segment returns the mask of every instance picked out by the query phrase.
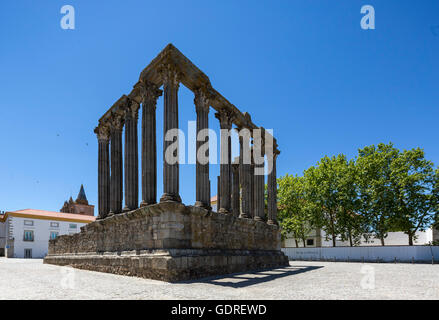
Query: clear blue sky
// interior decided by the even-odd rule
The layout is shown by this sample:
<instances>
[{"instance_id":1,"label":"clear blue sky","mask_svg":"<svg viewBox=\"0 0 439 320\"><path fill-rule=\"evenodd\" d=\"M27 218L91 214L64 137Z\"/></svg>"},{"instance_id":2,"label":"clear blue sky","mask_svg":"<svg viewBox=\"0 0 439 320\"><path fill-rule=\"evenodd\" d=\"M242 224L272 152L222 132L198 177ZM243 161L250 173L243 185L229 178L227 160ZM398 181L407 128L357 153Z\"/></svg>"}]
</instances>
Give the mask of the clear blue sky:
<instances>
[{"instance_id":1,"label":"clear blue sky","mask_svg":"<svg viewBox=\"0 0 439 320\"><path fill-rule=\"evenodd\" d=\"M439 94L439 1L392 0L380 1L365 0L299 1L154 1L2 0L0 4L0 210L31 208L58 211L69 196L76 197L82 182L91 204L97 204L97 142L93 130L100 116L123 94L129 93L141 71L170 41L209 76L214 87L241 110L250 112L255 123L274 130L281 152L278 165L278 174L300 174L323 156L344 153L353 158L359 148L372 144L393 141L400 149L418 147L425 148L427 158L439 165L438 135ZM181 169L181 195L185 203L193 204L195 196L195 165L184 165ZM180 89L180 127L187 131L187 121L196 119L192 94L186 89ZM66 3L76 8L76 30L60 29L61 8ZM376 30L362 30L360 8L366 4L374 5L376 15ZM160 99L157 111L159 143L161 147L162 103ZM158 174L158 194L162 192L161 165ZM219 171L217 166L211 166L211 178L215 179ZM217 129L218 125L211 112L211 125ZM212 195L216 194L216 182L212 186Z\"/></svg>"}]
</instances>

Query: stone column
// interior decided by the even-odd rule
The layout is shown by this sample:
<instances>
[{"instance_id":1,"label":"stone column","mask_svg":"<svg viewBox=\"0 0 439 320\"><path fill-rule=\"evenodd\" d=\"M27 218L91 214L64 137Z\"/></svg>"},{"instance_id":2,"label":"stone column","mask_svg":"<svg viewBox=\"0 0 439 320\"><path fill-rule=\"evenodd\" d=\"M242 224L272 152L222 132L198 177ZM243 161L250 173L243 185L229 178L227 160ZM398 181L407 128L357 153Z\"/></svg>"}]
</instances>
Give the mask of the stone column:
<instances>
[{"instance_id":1,"label":"stone column","mask_svg":"<svg viewBox=\"0 0 439 320\"><path fill-rule=\"evenodd\" d=\"M163 67L162 73L164 89L164 121L163 162L163 194L161 197L160 202L174 201L175 202L182 202L179 193L179 174L178 151L178 138L174 137L173 141L167 141L166 134L171 130L178 130L178 92L179 84L178 73L174 66L168 65ZM174 162L170 161L166 155L168 147L173 145L176 147L172 157L178 159Z\"/></svg>"},{"instance_id":2,"label":"stone column","mask_svg":"<svg viewBox=\"0 0 439 320\"><path fill-rule=\"evenodd\" d=\"M221 199L221 187L220 187L221 185L220 176L217 176L217 212L219 212L219 210L221 207L220 201Z\"/></svg>"},{"instance_id":3,"label":"stone column","mask_svg":"<svg viewBox=\"0 0 439 320\"><path fill-rule=\"evenodd\" d=\"M98 219L102 219L106 218L109 213L110 209L110 174L109 151L109 141L110 135L108 127L104 125L100 125L93 131L97 134L98 142L98 147L99 151L98 156L98 211L99 209Z\"/></svg>"},{"instance_id":4,"label":"stone column","mask_svg":"<svg viewBox=\"0 0 439 320\"><path fill-rule=\"evenodd\" d=\"M240 170L239 174L241 189L242 187L241 202L241 209L240 218L251 218L251 197L252 193L251 182L251 163L244 163L244 146L243 148L244 143L249 144L249 137L245 138L244 136L239 136L240 150L239 163Z\"/></svg>"},{"instance_id":5,"label":"stone column","mask_svg":"<svg viewBox=\"0 0 439 320\"><path fill-rule=\"evenodd\" d=\"M156 105L158 97L162 96L162 91L153 83L148 82L141 85L140 89L140 93L142 101L142 162L142 201L140 206L144 206L157 203L157 157L156 134Z\"/></svg>"},{"instance_id":6,"label":"stone column","mask_svg":"<svg viewBox=\"0 0 439 320\"><path fill-rule=\"evenodd\" d=\"M250 218L254 218L255 216L255 207L254 203L255 193L254 191L255 187L254 188L255 182L255 178L254 174L255 170L255 166L254 163L251 163L249 167L249 178L250 200Z\"/></svg>"},{"instance_id":7,"label":"stone column","mask_svg":"<svg viewBox=\"0 0 439 320\"><path fill-rule=\"evenodd\" d=\"M133 100L128 100L127 103L125 113L125 163L124 161L125 169L125 206L123 211L130 211L138 208L138 132L137 128L139 104Z\"/></svg>"},{"instance_id":8,"label":"stone column","mask_svg":"<svg viewBox=\"0 0 439 320\"><path fill-rule=\"evenodd\" d=\"M209 196L210 185L209 184L209 150L208 145L209 137L207 136L202 140L198 140L199 133L208 129L208 123L209 103L206 94L203 90L200 89L195 92L195 97L194 101L196 108L197 118L196 133L197 131L196 146L196 199L195 206L206 208L209 208L210 201ZM201 147L207 143L207 149Z\"/></svg>"},{"instance_id":9,"label":"stone column","mask_svg":"<svg viewBox=\"0 0 439 320\"><path fill-rule=\"evenodd\" d=\"M113 114L111 120L111 125L110 129L111 139L110 143L111 149L111 175L110 180L111 184L110 191L110 216L116 214L120 213L122 210L123 184L123 171L122 167L123 163L122 158L122 141L123 117L119 114Z\"/></svg>"},{"instance_id":10,"label":"stone column","mask_svg":"<svg viewBox=\"0 0 439 320\"><path fill-rule=\"evenodd\" d=\"M222 110L214 115L219 119L220 123L221 132L220 153L220 193L221 197L220 201L221 207L218 212L227 214L231 212L231 156L229 139L230 135L230 131L232 126L232 117L230 113L226 110Z\"/></svg>"},{"instance_id":11,"label":"stone column","mask_svg":"<svg viewBox=\"0 0 439 320\"><path fill-rule=\"evenodd\" d=\"M239 161L234 162L232 165L232 211L234 216L239 217L240 215L240 184L239 180L240 174L240 170L239 159L236 159Z\"/></svg>"},{"instance_id":12,"label":"stone column","mask_svg":"<svg viewBox=\"0 0 439 320\"><path fill-rule=\"evenodd\" d=\"M268 224L277 225L277 188L276 165L276 159L279 153L275 151L269 158L268 161L271 162L272 169L268 176L267 180L268 196Z\"/></svg>"},{"instance_id":13,"label":"stone column","mask_svg":"<svg viewBox=\"0 0 439 320\"><path fill-rule=\"evenodd\" d=\"M265 190L264 159L264 155L263 151L264 149L262 139L254 139L253 150L254 172L254 220L260 221L264 221L265 217Z\"/></svg>"}]
</instances>

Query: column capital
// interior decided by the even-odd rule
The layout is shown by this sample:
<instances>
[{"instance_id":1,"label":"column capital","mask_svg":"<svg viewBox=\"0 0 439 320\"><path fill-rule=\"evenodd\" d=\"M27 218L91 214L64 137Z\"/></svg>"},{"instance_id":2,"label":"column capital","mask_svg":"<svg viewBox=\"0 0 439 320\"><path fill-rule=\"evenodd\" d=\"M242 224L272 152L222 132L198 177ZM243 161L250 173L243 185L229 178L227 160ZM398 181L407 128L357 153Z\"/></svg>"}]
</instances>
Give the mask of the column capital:
<instances>
[{"instance_id":1,"label":"column capital","mask_svg":"<svg viewBox=\"0 0 439 320\"><path fill-rule=\"evenodd\" d=\"M121 131L123 128L124 122L124 118L123 114L119 113L114 113L110 116L109 120L109 124L110 132L119 131Z\"/></svg>"},{"instance_id":2,"label":"column capital","mask_svg":"<svg viewBox=\"0 0 439 320\"><path fill-rule=\"evenodd\" d=\"M139 91L141 99L141 102L145 104L150 104L154 106L155 108L157 100L163 93L163 91L159 89L159 87L153 83L148 81L144 81L146 82L141 82L139 85Z\"/></svg>"},{"instance_id":3,"label":"column capital","mask_svg":"<svg viewBox=\"0 0 439 320\"><path fill-rule=\"evenodd\" d=\"M177 68L173 64L165 63L167 64L163 64L159 67L159 71L162 77L163 82L165 86L172 85L178 88L179 87L180 79L181 76Z\"/></svg>"},{"instance_id":4,"label":"column capital","mask_svg":"<svg viewBox=\"0 0 439 320\"><path fill-rule=\"evenodd\" d=\"M96 134L99 141L109 141L110 137L110 131L109 126L110 125L101 123L94 129L94 133Z\"/></svg>"},{"instance_id":5,"label":"column capital","mask_svg":"<svg viewBox=\"0 0 439 320\"><path fill-rule=\"evenodd\" d=\"M125 113L125 119L129 119L130 118L134 119L138 119L138 113L140 106L138 102L133 99L127 99L127 101L124 109Z\"/></svg>"},{"instance_id":6,"label":"column capital","mask_svg":"<svg viewBox=\"0 0 439 320\"><path fill-rule=\"evenodd\" d=\"M194 103L196 107L196 112L203 111L203 110L209 112L209 109L210 103L206 89L202 88L200 88L194 91L195 98L194 96Z\"/></svg>"},{"instance_id":7,"label":"column capital","mask_svg":"<svg viewBox=\"0 0 439 320\"><path fill-rule=\"evenodd\" d=\"M233 112L229 110L225 109L221 109L221 110L216 113L215 112L215 117L219 120L221 129L231 129L234 117Z\"/></svg>"}]
</instances>

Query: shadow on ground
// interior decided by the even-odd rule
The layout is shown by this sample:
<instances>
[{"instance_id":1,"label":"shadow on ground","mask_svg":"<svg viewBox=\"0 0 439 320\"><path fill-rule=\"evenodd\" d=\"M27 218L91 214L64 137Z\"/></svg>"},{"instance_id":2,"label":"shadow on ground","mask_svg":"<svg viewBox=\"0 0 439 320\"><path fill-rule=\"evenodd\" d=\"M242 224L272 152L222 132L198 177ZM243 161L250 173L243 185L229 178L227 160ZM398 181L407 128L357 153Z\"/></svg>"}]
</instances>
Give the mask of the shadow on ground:
<instances>
[{"instance_id":1,"label":"shadow on ground","mask_svg":"<svg viewBox=\"0 0 439 320\"><path fill-rule=\"evenodd\" d=\"M217 276L187 281L177 282L182 284L205 283L212 284L226 287L241 288L250 286L270 281L288 276L302 273L322 268L324 266L290 266L288 267L247 272L237 273Z\"/></svg>"}]
</instances>

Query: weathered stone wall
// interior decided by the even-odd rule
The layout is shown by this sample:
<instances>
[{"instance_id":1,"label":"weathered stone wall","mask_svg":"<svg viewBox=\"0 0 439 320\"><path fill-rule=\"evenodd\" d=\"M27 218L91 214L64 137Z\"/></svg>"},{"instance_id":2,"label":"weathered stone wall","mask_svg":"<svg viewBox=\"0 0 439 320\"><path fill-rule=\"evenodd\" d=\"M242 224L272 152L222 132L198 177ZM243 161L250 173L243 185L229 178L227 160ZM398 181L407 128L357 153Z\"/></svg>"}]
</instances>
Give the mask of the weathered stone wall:
<instances>
[{"instance_id":1,"label":"weathered stone wall","mask_svg":"<svg viewBox=\"0 0 439 320\"><path fill-rule=\"evenodd\" d=\"M177 203L160 203L113 216L93 222L81 228L81 232L77 234L60 236L56 239L49 242L49 254L104 252L116 252L151 249L216 249L239 250L280 250L280 233L278 227L274 225L267 225L266 223L208 211L202 208L187 206Z\"/></svg>"}]
</instances>

